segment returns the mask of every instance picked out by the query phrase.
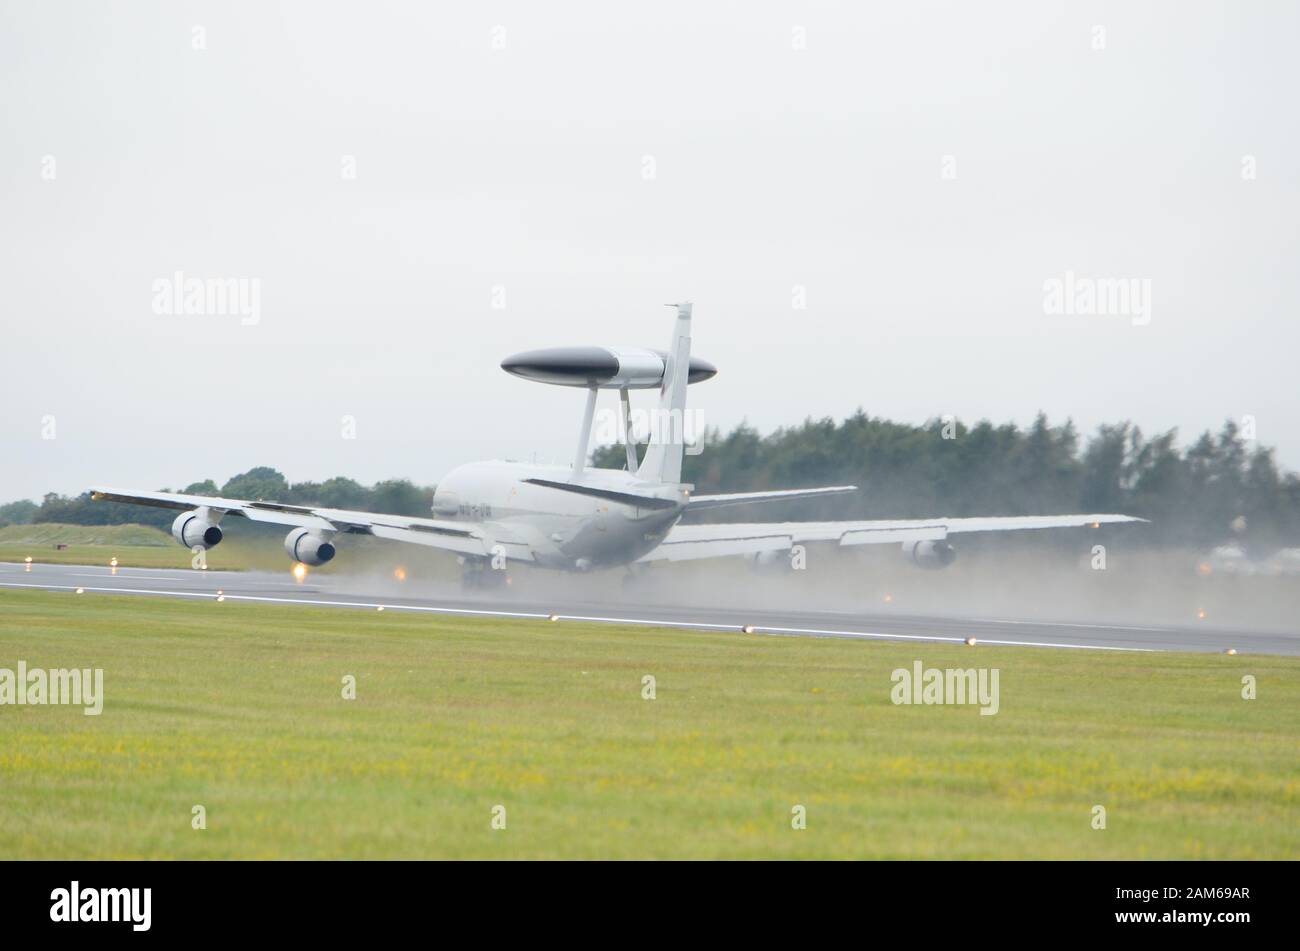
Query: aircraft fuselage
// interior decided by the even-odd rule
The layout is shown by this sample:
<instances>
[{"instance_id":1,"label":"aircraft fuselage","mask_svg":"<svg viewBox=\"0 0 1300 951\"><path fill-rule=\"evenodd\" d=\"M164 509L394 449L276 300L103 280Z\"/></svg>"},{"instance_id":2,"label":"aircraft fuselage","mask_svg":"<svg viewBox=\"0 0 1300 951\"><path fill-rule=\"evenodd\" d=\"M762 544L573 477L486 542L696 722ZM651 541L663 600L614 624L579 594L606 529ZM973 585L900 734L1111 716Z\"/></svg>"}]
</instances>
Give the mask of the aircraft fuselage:
<instances>
[{"instance_id":1,"label":"aircraft fuselage","mask_svg":"<svg viewBox=\"0 0 1300 951\"><path fill-rule=\"evenodd\" d=\"M655 548L682 515L687 499L685 486L647 482L624 470L585 468L575 480L569 467L507 462L478 462L456 468L439 483L434 496L432 514L435 519L471 521L502 542L525 542L532 550L535 563L545 567L584 570L590 568L628 565ZM595 491L649 496L662 501L662 506L650 507L612 498L589 495L537 484L528 480L568 483Z\"/></svg>"}]
</instances>

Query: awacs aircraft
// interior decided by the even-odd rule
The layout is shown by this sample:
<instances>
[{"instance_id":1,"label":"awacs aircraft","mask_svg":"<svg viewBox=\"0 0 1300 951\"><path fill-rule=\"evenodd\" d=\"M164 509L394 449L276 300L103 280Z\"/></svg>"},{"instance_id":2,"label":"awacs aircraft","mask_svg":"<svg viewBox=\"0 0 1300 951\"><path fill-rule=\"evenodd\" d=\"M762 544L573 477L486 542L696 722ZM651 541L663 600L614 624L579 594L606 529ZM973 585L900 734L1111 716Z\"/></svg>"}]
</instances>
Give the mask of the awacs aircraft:
<instances>
[{"instance_id":1,"label":"awacs aircraft","mask_svg":"<svg viewBox=\"0 0 1300 951\"><path fill-rule=\"evenodd\" d=\"M548 349L515 355L501 363L504 370L525 379L587 389L586 406L572 467L485 461L459 467L437 484L430 518L377 514L289 504L95 487L92 498L181 510L171 529L176 540L192 550L211 548L223 539L222 521L229 516L291 527L283 546L293 560L315 567L335 558L337 538L357 533L445 550L459 555L469 584L490 584L506 575L502 569L512 562L571 571L742 555L763 563L783 558L794 545L811 542L900 545L905 556L923 567L946 567L956 556L950 537L966 533L1028 530L1142 521L1126 515L1103 514L870 521L679 524L684 514L717 507L832 495L856 491L855 485L715 495L691 495L692 486L681 482L688 384L710 379L717 369L691 354L691 303L678 303L669 350L587 347ZM602 388L620 393L627 463L625 470L590 468L586 464L597 396ZM640 460L631 431L629 391L658 388L658 422Z\"/></svg>"}]
</instances>

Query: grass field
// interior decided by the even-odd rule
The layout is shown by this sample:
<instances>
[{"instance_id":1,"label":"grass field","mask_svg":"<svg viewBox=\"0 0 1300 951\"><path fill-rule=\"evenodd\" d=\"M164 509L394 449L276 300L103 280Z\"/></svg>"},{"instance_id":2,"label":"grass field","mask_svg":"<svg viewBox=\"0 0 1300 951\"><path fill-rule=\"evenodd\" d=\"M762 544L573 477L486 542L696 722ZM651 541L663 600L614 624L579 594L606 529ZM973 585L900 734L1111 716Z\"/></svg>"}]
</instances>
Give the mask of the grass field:
<instances>
[{"instance_id":1,"label":"grass field","mask_svg":"<svg viewBox=\"0 0 1300 951\"><path fill-rule=\"evenodd\" d=\"M13 525L0 528L0 561L20 562L30 555L37 562L53 564L106 564L115 556L122 567L187 568L191 566L191 553L174 541L170 534L149 526L138 525L90 526L39 523L28 525ZM212 570L259 568L283 571L288 561L277 541L263 537L249 538L236 536L206 554Z\"/></svg>"},{"instance_id":2,"label":"grass field","mask_svg":"<svg viewBox=\"0 0 1300 951\"><path fill-rule=\"evenodd\" d=\"M1300 659L1138 654L787 639L580 624L449 618L308 608L5 591L0 592L0 667L102 667L106 699L102 716L87 717L76 707L0 706L0 858L399 857L1297 857L1300 847ZM933 667L999 667L1001 712L983 717L973 706L894 706L889 673L916 660ZM1244 674L1258 678L1258 700L1240 698ZM1090 828L1094 804L1107 808L1107 829ZM206 808L207 829L191 829L192 806ZM343 676L356 676L357 699L341 698ZM793 806L806 807L806 830L792 829ZM506 807L506 829L490 828L495 805ZM656 677L656 699L642 699L643 676Z\"/></svg>"}]
</instances>

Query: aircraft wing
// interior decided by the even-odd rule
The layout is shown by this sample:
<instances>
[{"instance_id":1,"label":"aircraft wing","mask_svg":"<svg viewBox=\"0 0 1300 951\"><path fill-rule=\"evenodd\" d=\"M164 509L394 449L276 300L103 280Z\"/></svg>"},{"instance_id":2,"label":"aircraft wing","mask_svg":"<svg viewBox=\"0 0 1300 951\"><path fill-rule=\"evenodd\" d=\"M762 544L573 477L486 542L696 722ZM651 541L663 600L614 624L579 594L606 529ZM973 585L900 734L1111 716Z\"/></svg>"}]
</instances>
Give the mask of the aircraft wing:
<instances>
[{"instance_id":1,"label":"aircraft wing","mask_svg":"<svg viewBox=\"0 0 1300 951\"><path fill-rule=\"evenodd\" d=\"M1147 521L1133 516L1113 514L1072 515L947 518L912 520L714 524L676 525L659 546L639 560L645 562L661 560L681 561L786 549L805 542L835 542L842 546L946 540L951 535L968 533L1035 530Z\"/></svg>"},{"instance_id":2,"label":"aircraft wing","mask_svg":"<svg viewBox=\"0 0 1300 951\"><path fill-rule=\"evenodd\" d=\"M501 545L507 558L524 561L534 560L531 546L495 525L295 505L258 500L252 501L159 492L152 492L96 487L90 490L93 499L181 510L206 508L217 516L243 517L251 521L336 532L363 534L477 556L491 556L495 545Z\"/></svg>"}]
</instances>

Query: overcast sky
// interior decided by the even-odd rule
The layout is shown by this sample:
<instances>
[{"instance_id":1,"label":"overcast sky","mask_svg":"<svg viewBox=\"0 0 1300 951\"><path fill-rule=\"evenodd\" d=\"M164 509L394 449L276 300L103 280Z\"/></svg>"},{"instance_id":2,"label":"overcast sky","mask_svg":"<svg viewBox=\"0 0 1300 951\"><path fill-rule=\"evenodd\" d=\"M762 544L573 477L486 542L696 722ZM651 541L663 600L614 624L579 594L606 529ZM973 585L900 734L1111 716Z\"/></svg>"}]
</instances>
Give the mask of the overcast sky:
<instances>
[{"instance_id":1,"label":"overcast sky","mask_svg":"<svg viewBox=\"0 0 1300 951\"><path fill-rule=\"evenodd\" d=\"M431 484L456 464L484 458L571 459L582 394L510 378L497 364L515 350L566 344L667 345L672 315L661 303L693 298L695 351L721 370L690 395L709 424L728 428L744 418L761 430L856 410L912 423L943 415L1028 423L1039 408L1088 432L1102 421L1133 420L1149 433L1179 426L1183 439L1248 414L1287 467L1300 468L1296 364L1298 310L1300 16L1294 3L792 3L511 4L2 2L0 9L0 252L3 267L0 502L105 484L150 490L272 464L292 479L405 477ZM259 317L158 313L154 282L187 276L258 281ZM1147 314L1047 314L1044 283L1067 275L1150 282Z\"/></svg>"}]
</instances>

